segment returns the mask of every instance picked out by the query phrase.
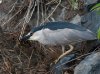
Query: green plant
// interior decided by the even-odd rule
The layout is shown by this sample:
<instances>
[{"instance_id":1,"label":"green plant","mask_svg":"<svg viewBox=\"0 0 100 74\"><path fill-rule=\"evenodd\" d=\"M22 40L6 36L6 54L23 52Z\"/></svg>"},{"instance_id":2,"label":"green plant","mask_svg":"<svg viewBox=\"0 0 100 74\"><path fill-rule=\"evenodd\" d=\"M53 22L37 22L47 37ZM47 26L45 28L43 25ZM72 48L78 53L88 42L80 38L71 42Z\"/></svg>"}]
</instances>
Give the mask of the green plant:
<instances>
[{"instance_id":1,"label":"green plant","mask_svg":"<svg viewBox=\"0 0 100 74\"><path fill-rule=\"evenodd\" d=\"M93 10L97 11L97 12L100 16L100 3L97 3L97 4L93 6L90 10L93 11Z\"/></svg>"},{"instance_id":2,"label":"green plant","mask_svg":"<svg viewBox=\"0 0 100 74\"><path fill-rule=\"evenodd\" d=\"M70 0L70 4L74 10L78 9L78 0Z\"/></svg>"},{"instance_id":3,"label":"green plant","mask_svg":"<svg viewBox=\"0 0 100 74\"><path fill-rule=\"evenodd\" d=\"M100 41L100 26L97 32L97 37Z\"/></svg>"}]
</instances>

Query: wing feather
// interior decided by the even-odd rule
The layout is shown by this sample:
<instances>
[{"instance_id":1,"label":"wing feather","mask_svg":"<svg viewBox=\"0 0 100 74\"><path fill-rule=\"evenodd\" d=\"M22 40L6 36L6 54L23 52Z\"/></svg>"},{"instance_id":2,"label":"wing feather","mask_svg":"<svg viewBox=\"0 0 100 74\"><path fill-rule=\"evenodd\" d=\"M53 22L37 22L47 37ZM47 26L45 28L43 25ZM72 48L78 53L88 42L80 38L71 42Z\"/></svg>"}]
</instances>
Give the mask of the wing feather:
<instances>
[{"instance_id":1,"label":"wing feather","mask_svg":"<svg viewBox=\"0 0 100 74\"><path fill-rule=\"evenodd\" d=\"M67 29L69 28L55 30L51 30L47 28L45 29L43 29L43 33L46 41L47 41L47 43L52 45L53 43L53 45L56 44L54 45L59 44L65 44L66 43L67 44L74 43L87 40L91 40L96 39L95 35L90 31L89 30L83 31L81 31L73 29Z\"/></svg>"}]
</instances>

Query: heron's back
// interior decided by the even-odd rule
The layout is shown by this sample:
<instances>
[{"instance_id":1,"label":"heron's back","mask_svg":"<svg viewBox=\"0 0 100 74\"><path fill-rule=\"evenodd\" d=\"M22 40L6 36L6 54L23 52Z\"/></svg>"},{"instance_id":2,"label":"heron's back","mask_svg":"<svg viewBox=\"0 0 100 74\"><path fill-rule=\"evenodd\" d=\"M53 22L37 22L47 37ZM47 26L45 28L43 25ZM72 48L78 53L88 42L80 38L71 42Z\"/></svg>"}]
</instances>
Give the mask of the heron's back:
<instances>
[{"instance_id":1,"label":"heron's back","mask_svg":"<svg viewBox=\"0 0 100 74\"><path fill-rule=\"evenodd\" d=\"M59 45L57 44L61 45L66 44L70 44L79 42L88 40L92 40L96 39L96 36L94 35L95 34L88 30L82 31L81 31L73 29L65 28L66 29L53 30L47 29L43 29L43 32L45 40L43 40L47 43L45 44L52 45Z\"/></svg>"},{"instance_id":2,"label":"heron's back","mask_svg":"<svg viewBox=\"0 0 100 74\"><path fill-rule=\"evenodd\" d=\"M48 23L41 24L41 26L36 27L31 30L33 32L35 32L42 29L47 29L47 28L51 30L66 29L64 28L74 29L82 31L83 31L87 30L83 27L82 26L71 23L67 22L46 22Z\"/></svg>"}]
</instances>

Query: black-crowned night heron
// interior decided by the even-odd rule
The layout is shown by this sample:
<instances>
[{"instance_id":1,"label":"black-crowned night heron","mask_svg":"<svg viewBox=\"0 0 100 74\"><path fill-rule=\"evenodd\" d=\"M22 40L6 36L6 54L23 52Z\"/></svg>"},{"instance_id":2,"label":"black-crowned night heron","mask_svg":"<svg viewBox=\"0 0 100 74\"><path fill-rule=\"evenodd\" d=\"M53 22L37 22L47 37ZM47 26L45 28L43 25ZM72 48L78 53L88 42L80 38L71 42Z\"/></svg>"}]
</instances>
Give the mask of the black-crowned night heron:
<instances>
[{"instance_id":1,"label":"black-crowned night heron","mask_svg":"<svg viewBox=\"0 0 100 74\"><path fill-rule=\"evenodd\" d=\"M70 23L66 22L47 22L49 23L44 23L43 25L36 27L32 28L32 29L28 34L21 38L23 39L20 40L31 40L40 42L42 44L47 45L51 45L53 46L57 45L61 45L62 47L63 52L65 48L64 47L66 44L70 46L70 50L67 51L62 54L58 59L58 60L60 59L67 54L73 50L73 46L71 44L79 42L88 40L92 40L96 39L96 37L94 33L93 33L89 30L84 28L84 27Z\"/></svg>"}]
</instances>

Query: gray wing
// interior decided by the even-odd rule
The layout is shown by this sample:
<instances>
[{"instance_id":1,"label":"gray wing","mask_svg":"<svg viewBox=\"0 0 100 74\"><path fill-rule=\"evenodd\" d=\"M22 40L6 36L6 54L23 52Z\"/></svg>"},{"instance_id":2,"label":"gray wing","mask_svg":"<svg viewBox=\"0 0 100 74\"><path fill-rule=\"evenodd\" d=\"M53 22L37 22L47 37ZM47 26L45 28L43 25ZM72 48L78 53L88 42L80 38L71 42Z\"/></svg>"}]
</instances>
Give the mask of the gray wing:
<instances>
[{"instance_id":1,"label":"gray wing","mask_svg":"<svg viewBox=\"0 0 100 74\"><path fill-rule=\"evenodd\" d=\"M88 30L84 31L81 31L73 29L67 29L69 28L55 30L51 30L47 28L45 29L43 29L43 31L44 37L48 45L49 44L53 45L60 44L61 45L66 43L67 44L79 42L87 40L91 40L96 39L96 37L92 32Z\"/></svg>"}]
</instances>

